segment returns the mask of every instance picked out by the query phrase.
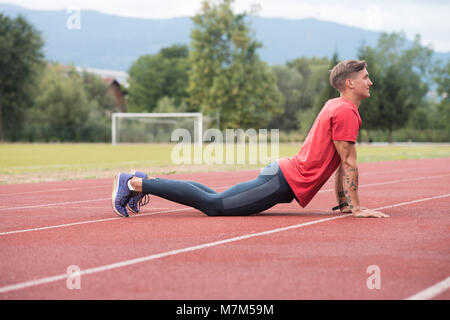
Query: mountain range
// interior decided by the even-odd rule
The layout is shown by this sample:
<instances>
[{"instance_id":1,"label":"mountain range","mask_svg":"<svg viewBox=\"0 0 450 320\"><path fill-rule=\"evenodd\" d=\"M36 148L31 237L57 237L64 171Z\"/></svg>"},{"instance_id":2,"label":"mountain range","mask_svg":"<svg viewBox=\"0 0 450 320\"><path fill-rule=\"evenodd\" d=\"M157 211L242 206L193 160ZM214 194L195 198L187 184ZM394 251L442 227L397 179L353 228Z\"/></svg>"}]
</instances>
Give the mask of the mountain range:
<instances>
[{"instance_id":1,"label":"mountain range","mask_svg":"<svg viewBox=\"0 0 450 320\"><path fill-rule=\"evenodd\" d=\"M0 12L11 17L21 14L40 31L45 42L44 51L46 59L64 64L72 64L80 67L127 71L138 57L145 54L154 54L162 48L176 44L189 44L191 28L195 27L190 17L163 19L147 19L116 16L88 10L74 11L50 11L32 10L9 4L0 4ZM313 19L288 19L251 16L249 22L256 38L264 45L258 52L262 60L271 65L284 64L288 61L303 56L331 57L335 51L341 59L356 58L358 49L363 43L375 47L381 33L335 23ZM435 59L446 60L450 58L450 52L442 53L435 52ZM69 23L74 19L79 22L78 26Z\"/></svg>"}]
</instances>

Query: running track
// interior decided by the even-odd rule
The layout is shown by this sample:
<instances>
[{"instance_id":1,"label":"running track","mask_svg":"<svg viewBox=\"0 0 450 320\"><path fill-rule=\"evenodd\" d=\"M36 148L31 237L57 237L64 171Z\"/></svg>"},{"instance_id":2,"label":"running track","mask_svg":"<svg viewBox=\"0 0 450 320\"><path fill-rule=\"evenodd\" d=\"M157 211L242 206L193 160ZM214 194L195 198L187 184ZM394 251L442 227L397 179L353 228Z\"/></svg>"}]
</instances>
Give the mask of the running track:
<instances>
[{"instance_id":1,"label":"running track","mask_svg":"<svg viewBox=\"0 0 450 320\"><path fill-rule=\"evenodd\" d=\"M263 213L248 217L208 217L196 210L154 197L141 213L126 219L117 217L112 211L110 201L113 179L91 180L0 186L0 299L409 299L450 299L450 158L442 158L360 164L360 196L363 206L376 208L392 216L388 219L359 219L332 213L330 208L335 205L332 177L308 206L302 209L296 202L278 205ZM195 180L221 191L234 184L255 177L258 171L182 174L168 177ZM67 289L69 265L76 265L81 269L80 289ZM375 274L367 271L371 265L379 269L380 289L368 289L367 279Z\"/></svg>"}]
</instances>

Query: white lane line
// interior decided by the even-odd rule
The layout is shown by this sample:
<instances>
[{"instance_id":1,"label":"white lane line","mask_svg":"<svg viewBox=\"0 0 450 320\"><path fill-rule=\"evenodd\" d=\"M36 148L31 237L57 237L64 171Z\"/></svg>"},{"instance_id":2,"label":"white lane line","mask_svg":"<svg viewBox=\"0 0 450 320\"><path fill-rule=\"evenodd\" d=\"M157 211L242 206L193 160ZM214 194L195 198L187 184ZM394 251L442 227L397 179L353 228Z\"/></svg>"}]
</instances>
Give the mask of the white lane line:
<instances>
[{"instance_id":1,"label":"white lane line","mask_svg":"<svg viewBox=\"0 0 450 320\"><path fill-rule=\"evenodd\" d=\"M43 190L29 191L9 193L0 193L0 197L5 196L10 196L23 195L41 193L59 192L70 191L74 191L90 189L103 188L110 187L111 183L103 185L91 186L72 188L62 188ZM395 170L385 171L382 173L391 173L406 172L413 171L417 173L417 168L412 169L401 169ZM376 174L380 174L380 171L372 171L370 172L364 172L360 173L360 176ZM436 168L434 167L425 167L423 168L419 168L423 171L425 169ZM219 188L224 188L222 187L211 187L212 189ZM258 170L256 169L251 171ZM104 179L99 179L102 180Z\"/></svg>"},{"instance_id":2,"label":"white lane line","mask_svg":"<svg viewBox=\"0 0 450 320\"><path fill-rule=\"evenodd\" d=\"M419 292L414 295L407 298L404 300L426 300L431 299L435 297L449 289L450 289L450 275L449 277L442 281L424 290Z\"/></svg>"},{"instance_id":3,"label":"white lane line","mask_svg":"<svg viewBox=\"0 0 450 320\"><path fill-rule=\"evenodd\" d=\"M341 218L348 216L348 215L343 215L334 217L321 219L305 223L279 228L261 232L249 234L212 242L201 244L180 249L172 250L165 252L119 262L93 268L86 269L81 271L80 276L120 268L139 263L145 262L170 256L216 246L229 243L251 238L275 233L307 226ZM53 276L1 287L0 288L0 293L4 293L25 288L53 282L67 278L68 274L63 274L59 275Z\"/></svg>"},{"instance_id":4,"label":"white lane line","mask_svg":"<svg viewBox=\"0 0 450 320\"><path fill-rule=\"evenodd\" d=\"M37 208L54 206L63 205L67 205L92 202L100 201L111 200L111 197L108 198L102 198L86 200L73 201L65 202L52 203L48 204L33 205L17 207L0 208L0 211L16 210L23 209L30 209Z\"/></svg>"},{"instance_id":5,"label":"white lane line","mask_svg":"<svg viewBox=\"0 0 450 320\"><path fill-rule=\"evenodd\" d=\"M70 223L50 226L40 227L25 229L14 230L10 231L0 232L0 236L29 232L60 228L86 224L102 222L124 219L120 217L113 217L111 218L107 218L94 220L90 220ZM164 208L158 208L161 209L166 209L163 211L158 211L146 213L142 213L135 215L129 216L129 218L133 218L151 215L181 211L188 210L194 210L190 207L185 207L180 209ZM327 210L314 210L314 215L329 215L331 211ZM281 210L285 211L289 210L298 212L298 209L286 209L286 208Z\"/></svg>"},{"instance_id":6,"label":"white lane line","mask_svg":"<svg viewBox=\"0 0 450 320\"><path fill-rule=\"evenodd\" d=\"M445 177L450 176L450 174L445 174L443 175L439 175L423 177L414 178L406 179L401 179L388 181L375 183L370 183L362 185L359 185L359 188L363 188L376 186L392 184L399 183L417 181L431 179ZM334 191L334 189L326 189L324 190L320 190L319 193Z\"/></svg>"},{"instance_id":7,"label":"white lane line","mask_svg":"<svg viewBox=\"0 0 450 320\"><path fill-rule=\"evenodd\" d=\"M50 226L40 227L25 229L9 231L4 232L0 232L0 236L20 233L38 231L52 229L67 227L78 225L88 224L102 222L125 219L120 217L113 217L111 218L100 219L94 220L90 220L70 223ZM138 215L129 216L129 218L165 213L181 211L191 209L193 209L189 207L184 207L186 208L174 209L166 210L146 213L142 213Z\"/></svg>"},{"instance_id":8,"label":"white lane line","mask_svg":"<svg viewBox=\"0 0 450 320\"><path fill-rule=\"evenodd\" d=\"M198 250L247 239L300 228L351 216L351 214L346 214L333 217L320 219L304 223L269 230L261 232L248 234L221 240L188 247L180 249L172 250L165 252L119 262L101 266L87 269L81 271L80 275L86 275L119 268L131 265L149 261L179 254ZM25 288L53 282L65 279L70 275L66 274L62 274L60 275L52 276L5 286L0 287L0 293L4 293ZM450 194L446 194L428 198L420 199L404 203L391 205L390 207L402 206L406 205L450 196ZM384 207L376 208L373 210L379 210Z\"/></svg>"},{"instance_id":9,"label":"white lane line","mask_svg":"<svg viewBox=\"0 0 450 320\"><path fill-rule=\"evenodd\" d=\"M113 218L109 218L96 220L92 220L52 226L32 228L5 232L0 232L0 236L19 233L35 231L50 229L66 227L80 224L84 224L100 222L115 220L120 219L124 219L119 217L115 217ZM13 209L22 209L51 206L72 204L88 202L110 200L110 198L104 198L100 199L86 200L80 201L59 203L42 205L30 206L15 208ZM431 198L427 198L424 200L415 200L411 202L407 202L394 205L386 206L374 210L380 210L417 202L420 202L435 199L443 198L448 196L448 194L443 195ZM140 214L136 216L129 216L132 217L142 216L161 213L166 213L166 211L162 212L155 212L144 214ZM319 192L327 192L334 191L334 189L320 190ZM434 177L424 177L423 179L429 179ZM10 210L13 208L5 208L2 210ZM395 180L394 182L405 182L403 181ZM390 182L386 182L385 184L393 183L392 181ZM191 208L183 208L182 210L186 210ZM178 211L176 210L172 210L167 212ZM227 188L226 186L221 188ZM366 186L371 186L369 185L363 185ZM416 178L421 179L423 178Z\"/></svg>"},{"instance_id":10,"label":"white lane line","mask_svg":"<svg viewBox=\"0 0 450 320\"><path fill-rule=\"evenodd\" d=\"M91 186L72 188L63 188L42 190L30 191L19 192L11 193L0 193L0 196L9 196L24 195L29 194L46 193L55 192L74 191L90 189L97 189L103 187L98 185L97 185L95 186ZM109 184L108 184L109 187L111 185Z\"/></svg>"},{"instance_id":11,"label":"white lane line","mask_svg":"<svg viewBox=\"0 0 450 320\"><path fill-rule=\"evenodd\" d=\"M382 210L396 207L413 204L426 201L439 199L443 198L450 197L450 192L449 194L445 194L437 196L425 198L417 200L414 200L407 202L400 203L392 205L385 206L374 209L375 210Z\"/></svg>"},{"instance_id":12,"label":"white lane line","mask_svg":"<svg viewBox=\"0 0 450 320\"><path fill-rule=\"evenodd\" d=\"M84 200L76 201L62 202L47 204L34 205L15 207L0 208L0 211L6 211L22 209L31 209L43 207L46 207L62 205L66 205L82 203L92 202L96 201L111 200L111 198L101 198L99 199ZM422 177L408 179L404 179L388 181L377 183L372 183L361 185L360 184L359 188L363 188L375 186L392 184L399 183L407 182L424 180L445 177L450 176L450 174L444 174L446 175L441 175ZM333 189L327 189L323 190L320 190L319 193L330 192L335 190ZM213 187L216 189L228 188L230 186L221 186L219 187Z\"/></svg>"}]
</instances>

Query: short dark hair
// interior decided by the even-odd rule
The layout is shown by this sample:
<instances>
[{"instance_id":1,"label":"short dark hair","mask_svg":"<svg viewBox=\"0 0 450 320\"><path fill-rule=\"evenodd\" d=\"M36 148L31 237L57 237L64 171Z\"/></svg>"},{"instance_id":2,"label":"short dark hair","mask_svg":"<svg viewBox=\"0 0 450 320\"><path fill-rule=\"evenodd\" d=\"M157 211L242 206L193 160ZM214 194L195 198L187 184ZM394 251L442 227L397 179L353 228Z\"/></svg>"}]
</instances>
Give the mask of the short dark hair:
<instances>
[{"instance_id":1,"label":"short dark hair","mask_svg":"<svg viewBox=\"0 0 450 320\"><path fill-rule=\"evenodd\" d=\"M350 59L352 60L347 60L339 62L336 66L333 67L330 73L330 84L335 88L341 92L345 88L345 80L353 73L358 72L362 70L367 67L366 61L362 60L358 60Z\"/></svg>"}]
</instances>

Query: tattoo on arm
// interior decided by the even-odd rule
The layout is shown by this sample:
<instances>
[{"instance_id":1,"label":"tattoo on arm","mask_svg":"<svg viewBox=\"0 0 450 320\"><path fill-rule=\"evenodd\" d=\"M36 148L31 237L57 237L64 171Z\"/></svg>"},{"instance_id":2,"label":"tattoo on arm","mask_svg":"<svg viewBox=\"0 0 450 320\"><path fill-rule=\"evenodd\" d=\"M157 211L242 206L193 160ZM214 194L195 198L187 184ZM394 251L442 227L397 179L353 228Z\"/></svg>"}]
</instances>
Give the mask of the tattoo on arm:
<instances>
[{"instance_id":1,"label":"tattoo on arm","mask_svg":"<svg viewBox=\"0 0 450 320\"><path fill-rule=\"evenodd\" d=\"M342 190L343 191L338 191L337 193L337 197L338 203L339 205L347 201L346 200L346 199L344 191Z\"/></svg>"},{"instance_id":2,"label":"tattoo on arm","mask_svg":"<svg viewBox=\"0 0 450 320\"><path fill-rule=\"evenodd\" d=\"M353 209L355 204L353 200L359 201L357 194L358 186L359 185L358 168L351 168L347 170L349 171L343 170L343 189L345 197L346 200L351 210L352 209Z\"/></svg>"},{"instance_id":3,"label":"tattoo on arm","mask_svg":"<svg viewBox=\"0 0 450 320\"><path fill-rule=\"evenodd\" d=\"M339 167L336 172L335 179L335 192L336 198L338 205L340 205L346 202L346 199L345 194L343 188L343 178L342 173L343 171L341 167Z\"/></svg>"}]
</instances>

